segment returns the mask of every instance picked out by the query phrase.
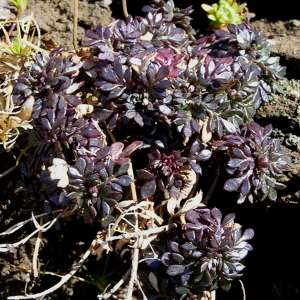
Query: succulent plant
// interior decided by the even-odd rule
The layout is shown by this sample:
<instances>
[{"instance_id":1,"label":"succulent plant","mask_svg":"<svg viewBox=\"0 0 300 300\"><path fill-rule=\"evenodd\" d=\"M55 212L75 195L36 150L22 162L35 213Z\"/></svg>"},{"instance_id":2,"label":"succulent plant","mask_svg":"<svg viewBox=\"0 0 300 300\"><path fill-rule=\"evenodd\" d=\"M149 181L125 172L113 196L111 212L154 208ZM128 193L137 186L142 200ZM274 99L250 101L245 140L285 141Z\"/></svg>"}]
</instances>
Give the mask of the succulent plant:
<instances>
[{"instance_id":1,"label":"succulent plant","mask_svg":"<svg viewBox=\"0 0 300 300\"><path fill-rule=\"evenodd\" d=\"M181 10L175 7L173 1L153 1L152 5L144 7L145 17L128 17L125 21L117 20L105 28L99 24L95 30L87 30L86 34L89 39L83 45L89 48L90 54L80 58L74 55L62 57L63 47L57 48L48 55L37 54L35 63L14 81L13 104L19 106L34 98L31 119L26 119L35 129L29 133L29 155L26 163L29 176L40 176L42 168L44 173L56 158L63 159L74 173L70 173L68 188L75 192L82 191L86 194L93 185L90 179L98 176L97 187L104 183L102 194L111 193L106 184L117 187L113 193L121 195L121 189L107 179L115 175L119 167L109 159L112 150L106 135L106 127L115 134L117 140L124 130L135 128L134 133L125 143L135 145L136 141L143 141L143 146L152 150L148 155L149 163L145 166L139 166L137 173L141 181L141 198L148 198L164 190L167 196L180 199L180 192L186 185L184 173L187 167L198 174L202 172L200 162L211 158L211 150L203 132L209 130L219 138L238 135L241 127L251 122L256 110L263 101L268 101L268 94L280 90L277 80L283 78L285 68L280 66L278 57L270 57L270 49L261 31L254 30L249 24L228 25L228 31L216 30L211 34L194 41L190 22L191 7ZM78 166L73 161L83 159L91 166L86 170L74 171ZM101 172L93 168L102 164L102 171L109 170L107 178L100 180ZM55 192L46 174L44 179L51 188L43 188L45 192ZM103 210L108 215L109 207L104 203ZM89 100L87 89L94 100Z\"/></svg>"},{"instance_id":2,"label":"succulent plant","mask_svg":"<svg viewBox=\"0 0 300 300\"><path fill-rule=\"evenodd\" d=\"M147 130L139 130L140 138L151 145L157 140L164 142L167 130L170 141L180 143L193 135L198 138L201 131L200 123L207 119L210 119L210 129L221 137L224 132L231 132L251 121L256 110L263 101L268 101L268 94L280 90L277 80L283 77L286 68L279 66L279 57L270 57L270 48L261 31L255 30L248 24L229 25L227 30L215 30L213 34L203 37L196 41L190 38L189 24L192 9L180 10L174 7L173 1L154 1L152 5L142 8L147 16L134 18L130 16L124 21L118 20L105 28L100 25L93 31L88 29L86 35L91 39L83 44L94 49L94 56L83 59L83 69L94 81L94 87L101 93L99 100L107 115L107 121L111 130L115 129L120 119L127 126L134 123ZM177 139L179 131L181 139Z\"/></svg>"},{"instance_id":3,"label":"succulent plant","mask_svg":"<svg viewBox=\"0 0 300 300\"><path fill-rule=\"evenodd\" d=\"M200 141L196 141L190 146L189 151L186 155L181 151L162 149L161 150L156 147L152 147L152 152L148 154L149 162L146 168L137 170L137 175L145 181L141 189L141 198L148 198L153 196L156 191L166 192L165 198L173 197L176 199L180 199L180 191L186 186L185 178L183 174L187 167L190 167L195 173L201 174L202 172L201 166L199 165L200 161L205 161L211 158L211 150L206 149L206 145L198 143Z\"/></svg>"},{"instance_id":4,"label":"succulent plant","mask_svg":"<svg viewBox=\"0 0 300 300\"><path fill-rule=\"evenodd\" d=\"M229 160L226 169L227 173L234 177L225 181L224 189L227 191L238 191L239 195L237 200L240 204L247 198L253 202L253 194L261 200L263 200L268 197L270 200L275 201L277 197L276 189L282 189L286 186L279 181L285 177L284 171L294 166L292 165L291 159L282 148L279 140L271 138L272 126L268 125L264 128L255 122L251 122L245 127L241 129L239 133L232 135L224 135L222 140L217 141L213 144L220 150L226 150L229 156Z\"/></svg>"},{"instance_id":5,"label":"succulent plant","mask_svg":"<svg viewBox=\"0 0 300 300\"><path fill-rule=\"evenodd\" d=\"M139 140L131 144L124 149L124 145L119 142L114 143L109 146L103 146L98 138L92 138L85 147L81 147L77 152L74 165L68 164L65 160L55 158L44 165L48 167L39 173L40 181L36 186L40 195L40 199L44 201L45 210L50 213L55 206L69 207L72 212L79 211L83 211L86 222L91 222L97 220L104 220L111 215L112 209L123 197L123 190L131 184L134 180L132 177L126 174L131 162L129 155L143 144ZM108 220L111 222L114 216Z\"/></svg>"},{"instance_id":6,"label":"succulent plant","mask_svg":"<svg viewBox=\"0 0 300 300\"><path fill-rule=\"evenodd\" d=\"M149 292L153 291L153 284L149 284L150 277L152 282L157 282L156 290L163 299L196 299L203 291L214 290L220 287L225 290L229 290L231 286L231 281L240 277L245 267L243 263L249 251L253 249L248 242L254 235L253 229L247 229L243 232L241 226L234 222L235 214L232 213L227 215L222 219L222 213L216 207L212 209L207 208L190 210L186 214L182 232L177 229L168 233L163 237L159 237L154 245L156 259L153 252L146 252L146 265L151 269L151 274L141 270L140 274L149 290ZM156 280L152 279L156 276Z\"/></svg>"},{"instance_id":7,"label":"succulent plant","mask_svg":"<svg viewBox=\"0 0 300 300\"><path fill-rule=\"evenodd\" d=\"M219 2L211 5L212 6L205 4L201 4L202 9L208 13L207 17L211 20L210 23L211 26L216 29L226 29L227 25L232 24L238 25L244 20L243 11L246 7L248 3L243 3L239 5L236 0L219 0Z\"/></svg>"},{"instance_id":8,"label":"succulent plant","mask_svg":"<svg viewBox=\"0 0 300 300\"><path fill-rule=\"evenodd\" d=\"M124 144L119 142L114 143L108 146L106 136L100 127L99 122L106 119L110 113L105 110L94 109L93 105L84 103L78 95L72 94L78 91L88 80L85 74L87 69L81 69L82 63L73 64L73 54L64 59L58 55L63 49L59 48L50 53L50 58L37 55L36 62L29 71L19 77L15 83L14 96L14 103L23 105L30 99L35 99L31 117L35 129L29 132L28 142L30 147L26 162L23 166L23 173L30 178L39 177L38 181L34 179L39 198L44 205L46 211L51 212L54 206L69 206L72 211L76 211L85 207L84 211L86 222L96 218L104 219L110 215L111 209L116 203L122 199L123 187L127 187L133 182L133 178L125 174L129 166L130 160L128 156L143 143L139 141L133 142L124 149ZM67 173L61 172L63 166Z\"/></svg>"},{"instance_id":9,"label":"succulent plant","mask_svg":"<svg viewBox=\"0 0 300 300\"><path fill-rule=\"evenodd\" d=\"M284 79L285 67L280 66L279 57L272 57L270 48L263 33L244 22L242 12L247 4L237 5L236 1L223 0L211 7L204 6L215 26L226 25L226 30L217 29L196 40L196 33L190 24L193 8L177 9L172 1L153 0L151 5L144 6L145 16L131 17L115 21L106 27L99 25L93 30L86 30L87 41L82 44L87 48L84 55L64 55L62 46L45 55L37 53L34 64L21 71L19 77L13 80L12 107L20 110L15 118L0 120L0 138L7 138L7 133L18 134L18 127L33 128L23 139L22 143L26 144L20 164L24 181L29 182L28 195L32 192L36 210L43 210L50 214L57 207L63 208L65 212L81 214L88 223L99 221L103 230L108 230L110 224L115 223L115 233L120 232L128 211L121 209L135 202L136 224L133 228L140 230L165 222L154 212L165 203L168 214L180 225L176 229L158 236L151 243L153 252L145 250L145 270L139 270L139 275L149 293L149 299L196 299L205 291L210 291L220 287L229 291L231 280L241 277L244 266L244 259L252 247L248 243L254 234L252 229L246 229L243 234L240 224L234 223L235 215L229 214L223 218L219 209L200 208L194 189L200 187L203 162L213 158L213 152L226 151L229 157L226 169L231 178L225 181L224 190L239 192L238 202L278 198L276 190L283 188L284 171L293 166L290 158L282 149L279 141L271 138L272 126L261 127L253 121L257 108L269 99L269 93L282 91L277 80ZM127 201L115 209L119 202L130 198L135 193L128 187L136 181L138 199ZM129 242L122 239L117 243L119 247ZM153 210L147 214L145 203ZM176 219L180 214L180 222Z\"/></svg>"}]
</instances>

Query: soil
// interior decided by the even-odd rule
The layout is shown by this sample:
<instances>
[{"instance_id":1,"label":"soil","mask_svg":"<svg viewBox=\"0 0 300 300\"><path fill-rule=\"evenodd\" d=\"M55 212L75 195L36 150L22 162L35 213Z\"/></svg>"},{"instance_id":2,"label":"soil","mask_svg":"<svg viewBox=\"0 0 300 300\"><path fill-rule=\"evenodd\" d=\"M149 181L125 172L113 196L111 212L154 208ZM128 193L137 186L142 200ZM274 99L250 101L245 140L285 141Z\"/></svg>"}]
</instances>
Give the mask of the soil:
<instances>
[{"instance_id":1,"label":"soil","mask_svg":"<svg viewBox=\"0 0 300 300\"><path fill-rule=\"evenodd\" d=\"M261 125L272 124L275 137L280 139L285 150L292 156L295 168L287 174L286 182L287 188L279 192L278 200L273 203L261 203L254 205L247 203L236 206L235 196L223 191L222 173L209 206L217 205L223 214L235 212L239 223L245 228L254 228L255 236L251 243L255 249L247 257L247 267L241 279L245 289L248 300L266 299L271 300L295 300L300 298L300 280L298 272L300 265L299 246L298 246L300 210L300 101L300 21L297 17L291 1L285 1L282 10L275 8L272 1L247 1L250 12L257 14L250 22L254 27L263 31L272 46L272 54L280 57L282 65L287 66L286 80L282 80L283 94L272 95L270 102L260 107L255 119ZM92 226L74 217L67 217L54 228L44 233L39 258L41 274L35 279L31 274L32 265L31 261L35 245L35 237L16 248L0 255L0 299L5 299L9 296L35 292L43 291L57 282L57 277L46 273L52 272L63 274L67 273L71 267L87 249L98 230L96 223ZM110 281L117 281L129 269L130 257L126 254L122 257L113 253L108 257L98 261L91 255L85 264L88 270L82 269L60 289L49 295L43 299L97 299L97 296ZM45 47L64 46L69 50L73 50L72 32L73 28L73 0L29 0L27 14L33 12L44 37L43 42ZM0 179L1 194L0 209L0 233L20 221L26 220L29 216L26 210L26 189L21 187L18 169ZM79 1L78 40L79 45L85 40L84 31L89 28L93 29L100 22L104 27L117 18L123 18L121 1ZM200 34L205 32L206 23L205 14L199 9L199 1L175 1L176 5L182 7L193 4L195 11L192 16L195 27ZM229 293L217 289L217 300L243 299L241 283L235 280ZM0 237L0 243L10 243L23 238L33 231L29 222L22 228L21 233ZM11 153L1 153L0 174L14 165L15 159ZM149 1L132 1L128 0L128 10L133 15L142 15L140 8ZM124 299L124 295L120 291L113 299ZM108 271L103 269L106 259L109 267ZM214 176L213 172L206 180L211 180ZM211 4L217 1L203 1Z\"/></svg>"}]
</instances>

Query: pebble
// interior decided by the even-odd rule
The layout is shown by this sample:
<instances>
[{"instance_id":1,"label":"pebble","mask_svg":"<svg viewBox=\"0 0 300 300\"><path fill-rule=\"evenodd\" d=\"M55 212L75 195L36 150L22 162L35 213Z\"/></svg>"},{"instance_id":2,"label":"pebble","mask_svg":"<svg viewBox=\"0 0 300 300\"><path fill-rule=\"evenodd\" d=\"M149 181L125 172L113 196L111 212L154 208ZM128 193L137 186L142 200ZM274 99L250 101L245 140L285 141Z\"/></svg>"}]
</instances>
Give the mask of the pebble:
<instances>
[{"instance_id":1,"label":"pebble","mask_svg":"<svg viewBox=\"0 0 300 300\"><path fill-rule=\"evenodd\" d=\"M300 20L298 20L294 19L293 21L292 19L292 25L296 27L300 27Z\"/></svg>"},{"instance_id":2,"label":"pebble","mask_svg":"<svg viewBox=\"0 0 300 300\"><path fill-rule=\"evenodd\" d=\"M11 2L10 4L7 0L0 0L0 20L5 20L9 17L11 12L10 9L10 8L14 6L11 6Z\"/></svg>"},{"instance_id":3,"label":"pebble","mask_svg":"<svg viewBox=\"0 0 300 300\"><path fill-rule=\"evenodd\" d=\"M290 90L289 96L295 99L298 98L299 98L300 94L298 91L294 90L292 90L291 92Z\"/></svg>"}]
</instances>

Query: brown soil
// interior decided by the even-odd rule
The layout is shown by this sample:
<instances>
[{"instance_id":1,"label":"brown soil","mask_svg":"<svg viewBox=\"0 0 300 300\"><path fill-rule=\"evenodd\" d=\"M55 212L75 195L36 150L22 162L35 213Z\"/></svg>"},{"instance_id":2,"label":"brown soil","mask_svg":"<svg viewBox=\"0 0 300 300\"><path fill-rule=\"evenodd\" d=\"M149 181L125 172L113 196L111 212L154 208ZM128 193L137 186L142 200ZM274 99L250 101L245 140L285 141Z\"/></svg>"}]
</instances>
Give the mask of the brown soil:
<instances>
[{"instance_id":1,"label":"brown soil","mask_svg":"<svg viewBox=\"0 0 300 300\"><path fill-rule=\"evenodd\" d=\"M218 207L225 213L236 212L237 220L245 228L249 227L254 228L256 234L253 240L254 251L249 254L246 271L242 279L248 300L266 299L271 300L299 300L300 286L300 278L293 274L298 273L300 265L299 247L297 241L299 235L300 199L299 177L300 173L300 20L295 19L294 12L286 13L285 18L274 20L274 16L257 1L249 1L248 8L258 16L250 23L256 28L262 30L269 39L273 54L281 57L281 63L287 66L287 80L282 81L283 93L272 96L270 101L259 109L256 120L260 125L273 124L274 135L281 140L285 149L292 156L296 167L288 175L286 181L287 188L279 193L279 197L276 203L255 205L245 203L237 207L232 196L222 190L222 181L217 185L214 197L225 201L218 201ZM82 221L69 218L62 221L59 228L50 230L43 235L43 243L39 256L42 271L68 273L73 263L85 252L97 231L97 225L89 226ZM31 261L35 244L35 237L28 242L9 252L0 254L0 299L4 299L8 296L23 294L26 287L28 293L42 291L59 281L54 276L41 274L35 280L30 273L32 268ZM44 37L44 46L51 45L64 46L69 50L73 50L73 0L29 0L28 14L33 11ZM0 180L1 191L0 210L0 233L17 222L28 219L26 211L19 209L25 204L26 190L19 184L19 172L15 171ZM99 23L106 26L116 18L123 18L120 1L114 1L110 6L106 5L111 1L79 1L78 41L79 46L84 39L84 31L89 28L94 28ZM85 283L74 277L60 289L43 299L96 299L100 291L95 285ZM128 268L128 257L121 258L113 253L108 261L109 267L108 273L115 272L113 277L99 280L118 280ZM243 299L240 281L235 281L229 293L217 291L217 300ZM102 274L104 261L96 261L95 257L90 257L86 264L91 275ZM27 236L33 230L28 223L21 234L0 237L0 243L14 242ZM186 4L182 1L174 1L180 6L194 5L196 9L194 17L199 33L205 29L198 17L200 1L190 1ZM14 159L10 153L2 153L3 162L0 168L1 173L14 165ZM128 5L129 12L141 14L140 8L148 1L132 1ZM82 270L75 275L91 280L88 272ZM120 299L124 299L122 295L118 294ZM202 1L207 3L216 1ZM269 5L274 5L269 0Z\"/></svg>"}]
</instances>

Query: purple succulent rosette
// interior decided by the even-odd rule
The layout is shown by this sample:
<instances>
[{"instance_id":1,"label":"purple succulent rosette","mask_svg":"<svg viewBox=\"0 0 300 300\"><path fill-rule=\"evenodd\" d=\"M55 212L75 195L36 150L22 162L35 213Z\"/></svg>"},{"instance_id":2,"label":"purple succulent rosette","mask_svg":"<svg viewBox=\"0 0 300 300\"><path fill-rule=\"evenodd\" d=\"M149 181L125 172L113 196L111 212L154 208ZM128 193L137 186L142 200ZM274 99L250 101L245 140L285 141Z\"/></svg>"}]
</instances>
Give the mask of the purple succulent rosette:
<instances>
[{"instance_id":1,"label":"purple succulent rosette","mask_svg":"<svg viewBox=\"0 0 300 300\"><path fill-rule=\"evenodd\" d=\"M247 229L243 232L241 226L234 222L235 214L231 213L222 218L222 214L219 209L215 208L211 209L206 208L204 209L196 209L188 211L185 217L186 222L183 226L182 232L178 229L169 233L161 240L156 243L158 258L153 258L153 253L147 252L146 256L147 258L146 263L158 279L160 296L165 296L168 300L177 295L178 299L193 299L206 290L214 290L219 287L225 290L230 290L232 280L241 277L244 269L243 261L247 255L254 248L247 242L254 237L254 231L251 229ZM149 280L145 273L141 275L145 281Z\"/></svg>"},{"instance_id":2,"label":"purple succulent rosette","mask_svg":"<svg viewBox=\"0 0 300 300\"><path fill-rule=\"evenodd\" d=\"M246 198L253 202L253 194L261 200L267 198L273 201L277 200L277 193L276 189L282 189L286 186L279 181L285 177L284 171L293 167L290 157L282 148L279 140L271 138L272 126L268 125L264 128L254 122L250 122L247 126L243 128L236 134L223 136L222 140L217 141L213 144L220 150L226 150L229 156L229 160L225 170L233 177L225 182L224 189L230 192L235 191L239 192L238 203L244 202Z\"/></svg>"}]
</instances>

